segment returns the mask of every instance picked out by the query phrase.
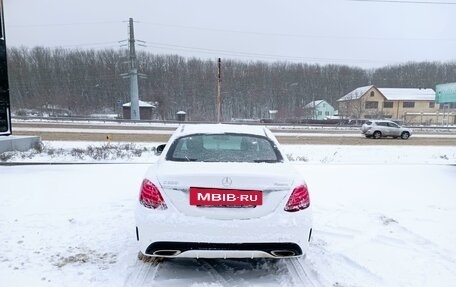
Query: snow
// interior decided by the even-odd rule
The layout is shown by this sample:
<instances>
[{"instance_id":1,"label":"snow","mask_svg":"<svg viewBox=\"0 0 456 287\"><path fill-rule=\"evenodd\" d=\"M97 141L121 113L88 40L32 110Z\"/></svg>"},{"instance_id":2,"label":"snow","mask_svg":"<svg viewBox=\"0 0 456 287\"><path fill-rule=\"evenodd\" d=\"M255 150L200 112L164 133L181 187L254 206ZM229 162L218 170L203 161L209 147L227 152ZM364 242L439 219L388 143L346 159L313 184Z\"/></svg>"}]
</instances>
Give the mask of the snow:
<instances>
[{"instance_id":1,"label":"snow","mask_svg":"<svg viewBox=\"0 0 456 287\"><path fill-rule=\"evenodd\" d=\"M413 101L418 100L435 101L435 91L432 89L407 88L378 88L372 85L368 86L360 87L352 91L341 98L337 101L342 101L353 100L358 99L365 95L368 90L374 87L378 89L385 97L388 100L392 100L399 101L397 100L406 101L408 100Z\"/></svg>"},{"instance_id":2,"label":"snow","mask_svg":"<svg viewBox=\"0 0 456 287\"><path fill-rule=\"evenodd\" d=\"M369 146L287 145L283 148L308 183L314 215L314 230L309 253L305 260L167 260L155 267L136 260L137 248L135 239L133 210L141 181L150 162L157 159L150 150L128 160L117 158L108 160L119 164L16 166L0 166L0 275L2 286L227 286L304 286L301 281L310 280L309 286L453 286L456 279L456 192L456 147L424 146ZM22 159L23 153L17 153L11 161L77 162L96 161L88 158L76 159L67 154L52 156L45 153ZM45 142L46 145L67 150L102 145L96 142ZM143 145L150 148L154 143Z\"/></svg>"},{"instance_id":3,"label":"snow","mask_svg":"<svg viewBox=\"0 0 456 287\"><path fill-rule=\"evenodd\" d=\"M373 87L375 86L371 85L370 86L366 86L360 87L352 91L341 98L336 101L339 101L353 100L361 98L367 91Z\"/></svg>"},{"instance_id":4,"label":"snow","mask_svg":"<svg viewBox=\"0 0 456 287\"><path fill-rule=\"evenodd\" d=\"M167 134L171 135L174 131L166 130L142 130L140 129L136 130L130 129L126 130L118 129L100 129L96 128L92 129L76 128L52 128L46 127L48 128L34 127L17 127L13 129L16 131L40 132L50 132L54 133L55 132L74 133L78 133L111 134Z\"/></svg>"},{"instance_id":5,"label":"snow","mask_svg":"<svg viewBox=\"0 0 456 287\"><path fill-rule=\"evenodd\" d=\"M399 88L379 88L380 92L389 100L418 100L435 101L435 91L432 89L421 89Z\"/></svg>"},{"instance_id":6,"label":"snow","mask_svg":"<svg viewBox=\"0 0 456 287\"><path fill-rule=\"evenodd\" d=\"M36 118L29 118L26 120L15 118L12 119L13 127L15 123L24 123L32 125L34 124L38 125L47 124L71 124L83 126L109 126L120 127L118 126L133 127L135 126L140 127L145 127L166 128L175 129L180 125L179 123L161 122L135 121L131 122L127 120L122 122L117 120L107 119L70 119L72 118L55 120L51 119Z\"/></svg>"},{"instance_id":7,"label":"snow","mask_svg":"<svg viewBox=\"0 0 456 287\"><path fill-rule=\"evenodd\" d=\"M372 145L366 146L352 145L282 145L285 155L290 160L299 163L344 164L456 164L456 146L402 146ZM113 153L108 151L106 142L64 141L44 141L44 148L42 152L32 150L28 152L12 152L6 153L9 157L8 162L108 162L151 163L156 161L157 157L154 153L154 148L163 142L156 142L128 144L130 150L125 150L125 143L113 142L109 144L113 149ZM86 151L89 147L107 150L106 157L92 158L79 150ZM135 150L141 150L141 153L135 153ZM118 150L122 152L119 157Z\"/></svg>"},{"instance_id":8,"label":"snow","mask_svg":"<svg viewBox=\"0 0 456 287\"><path fill-rule=\"evenodd\" d=\"M331 256L324 254L327 250L342 256L345 267L350 266L360 274L369 274L381 279L383 286L453 286L456 273L456 244L455 225L452 220L456 214L455 190L456 178L456 166L385 166L381 165L361 166L326 166L300 167L307 176L309 184L313 191L315 234L320 234L321 241L315 238L315 244L320 247L314 249L318 255L326 255L329 268L320 262L320 258L315 259L317 271L322 267L326 271L334 268L333 272L339 272L340 262L331 262ZM368 282L362 283L356 280L357 285L369 286ZM385 179L378 183L380 177Z\"/></svg>"},{"instance_id":9,"label":"snow","mask_svg":"<svg viewBox=\"0 0 456 287\"><path fill-rule=\"evenodd\" d=\"M313 101L309 103L304 106L305 110L307 108L314 108L320 104L320 103L325 102L327 101L321 100L315 100L317 101Z\"/></svg>"},{"instance_id":10,"label":"snow","mask_svg":"<svg viewBox=\"0 0 456 287\"><path fill-rule=\"evenodd\" d=\"M359 146L355 145L351 146L329 145L285 145L284 149L289 158L298 162L302 162L328 164L456 164L456 146Z\"/></svg>"},{"instance_id":11,"label":"snow","mask_svg":"<svg viewBox=\"0 0 456 287\"><path fill-rule=\"evenodd\" d=\"M139 107L150 107L155 108L155 104L154 106L152 103L139 100L138 103L139 103ZM131 102L129 102L122 105L124 107L131 107Z\"/></svg>"}]
</instances>

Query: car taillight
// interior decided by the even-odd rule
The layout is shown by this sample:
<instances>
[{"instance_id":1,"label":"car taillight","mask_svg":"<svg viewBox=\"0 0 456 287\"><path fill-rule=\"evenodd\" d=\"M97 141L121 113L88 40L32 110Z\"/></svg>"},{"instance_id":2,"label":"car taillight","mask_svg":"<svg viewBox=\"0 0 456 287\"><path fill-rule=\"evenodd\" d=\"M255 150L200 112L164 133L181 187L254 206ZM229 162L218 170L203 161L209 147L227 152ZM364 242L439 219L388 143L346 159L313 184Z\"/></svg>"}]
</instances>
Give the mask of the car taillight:
<instances>
[{"instance_id":1,"label":"car taillight","mask_svg":"<svg viewBox=\"0 0 456 287\"><path fill-rule=\"evenodd\" d=\"M167 207L163 199L163 198L158 189L152 182L147 179L144 179L142 183L140 192L140 196L139 200L142 205L148 208L159 209L166 209Z\"/></svg>"},{"instance_id":2,"label":"car taillight","mask_svg":"<svg viewBox=\"0 0 456 287\"><path fill-rule=\"evenodd\" d=\"M295 188L290 196L290 197L284 209L285 211L290 212L294 212L305 209L310 206L310 200L308 191L307 186L304 184Z\"/></svg>"}]
</instances>

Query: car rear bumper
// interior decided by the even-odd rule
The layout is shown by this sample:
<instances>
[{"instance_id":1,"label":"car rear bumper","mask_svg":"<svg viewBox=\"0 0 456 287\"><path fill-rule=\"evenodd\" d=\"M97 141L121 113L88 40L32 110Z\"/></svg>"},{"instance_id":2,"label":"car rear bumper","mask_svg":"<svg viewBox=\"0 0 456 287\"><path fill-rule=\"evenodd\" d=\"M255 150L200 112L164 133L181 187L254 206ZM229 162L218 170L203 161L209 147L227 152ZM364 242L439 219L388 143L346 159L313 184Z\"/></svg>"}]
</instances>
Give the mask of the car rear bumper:
<instances>
[{"instance_id":1,"label":"car rear bumper","mask_svg":"<svg viewBox=\"0 0 456 287\"><path fill-rule=\"evenodd\" d=\"M217 258L221 257L228 258L242 258L269 257L280 258L301 256L303 253L301 247L294 243L223 243L189 242L154 242L148 246L145 254L154 256L175 257L210 258Z\"/></svg>"},{"instance_id":2,"label":"car rear bumper","mask_svg":"<svg viewBox=\"0 0 456 287\"><path fill-rule=\"evenodd\" d=\"M289 213L282 210L264 217L245 220L222 220L188 216L167 210L152 210L139 206L136 214L137 232L140 251L144 254L150 256L177 257L206 258L229 258L284 257L301 256L307 252L311 231L311 213L310 208L296 212Z\"/></svg>"}]
</instances>

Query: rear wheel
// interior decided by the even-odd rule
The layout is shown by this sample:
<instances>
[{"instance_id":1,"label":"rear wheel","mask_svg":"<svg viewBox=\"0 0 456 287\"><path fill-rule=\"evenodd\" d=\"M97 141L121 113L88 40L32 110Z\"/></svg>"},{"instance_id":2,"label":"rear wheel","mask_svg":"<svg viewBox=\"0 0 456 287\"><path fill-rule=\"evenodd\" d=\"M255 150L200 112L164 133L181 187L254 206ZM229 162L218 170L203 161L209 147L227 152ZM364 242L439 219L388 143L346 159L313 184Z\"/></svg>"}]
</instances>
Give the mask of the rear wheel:
<instances>
[{"instance_id":1,"label":"rear wheel","mask_svg":"<svg viewBox=\"0 0 456 287\"><path fill-rule=\"evenodd\" d=\"M375 131L373 134L373 138L376 139L380 139L382 137L382 133L379 131Z\"/></svg>"},{"instance_id":2,"label":"rear wheel","mask_svg":"<svg viewBox=\"0 0 456 287\"><path fill-rule=\"evenodd\" d=\"M410 136L410 133L408 132L403 132L401 135L401 139L407 140Z\"/></svg>"}]
</instances>

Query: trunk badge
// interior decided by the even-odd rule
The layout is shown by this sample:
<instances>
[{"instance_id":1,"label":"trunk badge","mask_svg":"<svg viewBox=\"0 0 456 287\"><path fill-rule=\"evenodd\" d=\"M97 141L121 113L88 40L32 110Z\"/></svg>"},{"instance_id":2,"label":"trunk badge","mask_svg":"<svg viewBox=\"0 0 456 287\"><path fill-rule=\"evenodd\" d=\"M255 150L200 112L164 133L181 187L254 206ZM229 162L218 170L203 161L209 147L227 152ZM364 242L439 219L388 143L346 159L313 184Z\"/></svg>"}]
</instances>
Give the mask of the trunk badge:
<instances>
[{"instance_id":1,"label":"trunk badge","mask_svg":"<svg viewBox=\"0 0 456 287\"><path fill-rule=\"evenodd\" d=\"M232 179L229 177L224 177L222 180L222 185L226 187L227 187L231 186L232 182Z\"/></svg>"}]
</instances>

